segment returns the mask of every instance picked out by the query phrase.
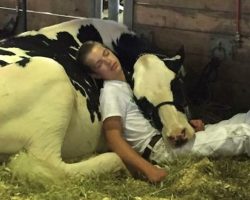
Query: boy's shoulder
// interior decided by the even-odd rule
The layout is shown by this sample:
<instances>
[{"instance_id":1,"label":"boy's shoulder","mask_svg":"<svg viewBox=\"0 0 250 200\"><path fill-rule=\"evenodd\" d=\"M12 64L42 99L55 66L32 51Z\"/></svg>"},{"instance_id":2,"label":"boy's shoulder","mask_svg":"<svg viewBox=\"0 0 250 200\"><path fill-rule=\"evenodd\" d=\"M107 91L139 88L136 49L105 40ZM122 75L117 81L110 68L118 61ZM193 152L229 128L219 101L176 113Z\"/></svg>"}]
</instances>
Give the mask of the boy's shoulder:
<instances>
[{"instance_id":1,"label":"boy's shoulder","mask_svg":"<svg viewBox=\"0 0 250 200\"><path fill-rule=\"evenodd\" d=\"M104 81L103 89L117 89L128 88L129 86L127 83L127 82L115 80L107 80L109 81Z\"/></svg>"},{"instance_id":2,"label":"boy's shoulder","mask_svg":"<svg viewBox=\"0 0 250 200\"><path fill-rule=\"evenodd\" d=\"M128 86L127 82L112 80L108 81L104 81L103 88L101 90L101 94L110 95L110 94L115 95L115 96L124 94L125 95L131 96L132 90L131 91L129 84Z\"/></svg>"}]
</instances>

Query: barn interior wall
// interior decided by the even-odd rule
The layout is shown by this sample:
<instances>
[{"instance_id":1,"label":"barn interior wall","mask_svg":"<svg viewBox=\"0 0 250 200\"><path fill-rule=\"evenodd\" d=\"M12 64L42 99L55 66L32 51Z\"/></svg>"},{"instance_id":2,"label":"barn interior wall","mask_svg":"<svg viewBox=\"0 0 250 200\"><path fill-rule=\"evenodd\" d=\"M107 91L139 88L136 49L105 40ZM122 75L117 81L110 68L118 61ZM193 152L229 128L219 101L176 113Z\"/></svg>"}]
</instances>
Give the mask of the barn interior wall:
<instances>
[{"instance_id":1,"label":"barn interior wall","mask_svg":"<svg viewBox=\"0 0 250 200\"><path fill-rule=\"evenodd\" d=\"M39 28L55 24L73 19L75 17L89 17L93 14L91 13L92 9L91 0L63 0L65 1L57 0L47 0L43 1L39 0L27 0L27 7L28 11L27 16L27 22L28 20L27 26L28 30L39 29ZM16 10L17 2L16 0L0 0L0 16L1 20L0 23L0 27L3 27L5 23L12 18L15 18L16 14ZM48 13L53 13L51 14Z\"/></svg>"},{"instance_id":2,"label":"barn interior wall","mask_svg":"<svg viewBox=\"0 0 250 200\"><path fill-rule=\"evenodd\" d=\"M210 60L213 55L219 55L223 61L217 71L217 77L215 81L210 84L211 90L211 101L219 102L223 105L229 105L238 111L244 111L249 109L250 93L250 63L250 1L246 0L241 0L241 13L240 28L242 39L241 47L235 42L236 28L236 0L188 0L134 0L134 14L133 29L138 33L150 40L156 45L170 54L177 51L180 46L184 45L186 54L185 61L185 66L190 76L190 73L193 81L198 79L203 69ZM220 41L224 51L218 51ZM225 52L225 55L220 55L221 52Z\"/></svg>"}]
</instances>

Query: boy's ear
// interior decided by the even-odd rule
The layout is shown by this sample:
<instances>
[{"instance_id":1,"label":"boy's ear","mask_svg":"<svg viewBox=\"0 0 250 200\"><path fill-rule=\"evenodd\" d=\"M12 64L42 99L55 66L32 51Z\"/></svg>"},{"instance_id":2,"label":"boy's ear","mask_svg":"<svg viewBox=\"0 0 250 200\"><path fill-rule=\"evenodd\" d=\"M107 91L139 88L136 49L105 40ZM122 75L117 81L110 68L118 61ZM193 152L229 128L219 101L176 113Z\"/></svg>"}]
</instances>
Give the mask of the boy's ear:
<instances>
[{"instance_id":1,"label":"boy's ear","mask_svg":"<svg viewBox=\"0 0 250 200\"><path fill-rule=\"evenodd\" d=\"M95 73L90 73L90 76L93 78L97 79L101 79L100 75Z\"/></svg>"}]
</instances>

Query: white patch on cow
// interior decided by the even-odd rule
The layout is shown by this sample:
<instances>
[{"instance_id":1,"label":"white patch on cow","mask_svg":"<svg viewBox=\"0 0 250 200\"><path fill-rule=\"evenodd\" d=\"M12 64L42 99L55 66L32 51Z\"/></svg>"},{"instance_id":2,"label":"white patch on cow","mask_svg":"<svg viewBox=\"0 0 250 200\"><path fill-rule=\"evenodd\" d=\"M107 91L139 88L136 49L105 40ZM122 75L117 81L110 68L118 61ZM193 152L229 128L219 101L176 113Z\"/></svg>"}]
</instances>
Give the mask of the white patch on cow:
<instances>
[{"instance_id":1,"label":"white patch on cow","mask_svg":"<svg viewBox=\"0 0 250 200\"><path fill-rule=\"evenodd\" d=\"M148 100L155 106L156 106L160 103L167 100L168 98L168 101L173 101L173 98L170 86L171 81L175 78L175 73L170 70L166 67L165 66L164 62L160 60L157 56L150 54L146 54L142 56L136 61L136 62L134 66L134 72L133 77L135 81L134 88L134 94L135 94L137 98L147 97ZM162 91L165 91L165 95L162 95Z\"/></svg>"},{"instance_id":2,"label":"white patch on cow","mask_svg":"<svg viewBox=\"0 0 250 200\"><path fill-rule=\"evenodd\" d=\"M156 106L163 102L173 102L173 95L171 89L171 81L175 78L175 73L167 68L166 64L156 56L151 54L145 54L139 58L136 62L134 66L134 73L133 77L134 81L134 93L136 98L140 99L146 97L149 102ZM170 137L175 137L181 134L185 130L187 138L193 137L194 132L193 128L189 124L185 115L177 110L174 105L164 105L159 108L159 114L163 127L162 133L165 138Z\"/></svg>"},{"instance_id":3,"label":"white patch on cow","mask_svg":"<svg viewBox=\"0 0 250 200\"><path fill-rule=\"evenodd\" d=\"M11 63L19 61L23 59L22 57L31 57L26 54L28 51L23 50L19 48L13 48L15 47L9 48L4 48L0 47L0 49L12 52L17 55L0 55L0 60L4 61L8 63Z\"/></svg>"}]
</instances>

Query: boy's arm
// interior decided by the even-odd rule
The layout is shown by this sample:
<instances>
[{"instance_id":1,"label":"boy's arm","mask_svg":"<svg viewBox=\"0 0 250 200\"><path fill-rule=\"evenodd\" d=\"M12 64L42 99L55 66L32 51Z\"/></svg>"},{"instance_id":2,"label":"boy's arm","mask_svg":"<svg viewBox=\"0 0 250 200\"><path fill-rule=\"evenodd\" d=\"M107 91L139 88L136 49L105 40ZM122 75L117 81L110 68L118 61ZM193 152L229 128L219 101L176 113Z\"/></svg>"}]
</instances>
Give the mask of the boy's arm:
<instances>
[{"instance_id":1,"label":"boy's arm","mask_svg":"<svg viewBox=\"0 0 250 200\"><path fill-rule=\"evenodd\" d=\"M150 182L159 182L163 180L166 176L167 175L165 170L157 167L153 165L149 162L143 158L126 142L122 136L123 130L122 122L121 117L117 116L113 116L115 117L109 117L104 120L103 125L103 129L109 148L120 156L120 157L127 166L131 166L134 169L142 173L147 177Z\"/></svg>"}]
</instances>

